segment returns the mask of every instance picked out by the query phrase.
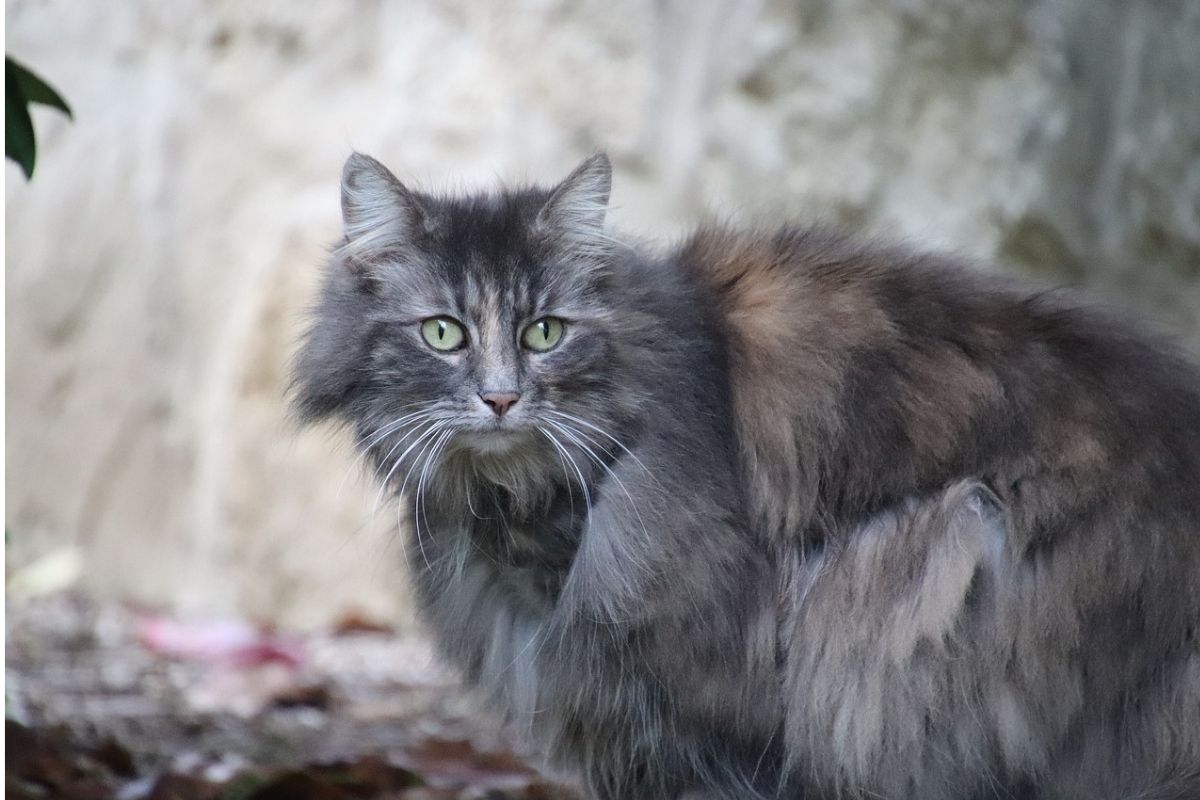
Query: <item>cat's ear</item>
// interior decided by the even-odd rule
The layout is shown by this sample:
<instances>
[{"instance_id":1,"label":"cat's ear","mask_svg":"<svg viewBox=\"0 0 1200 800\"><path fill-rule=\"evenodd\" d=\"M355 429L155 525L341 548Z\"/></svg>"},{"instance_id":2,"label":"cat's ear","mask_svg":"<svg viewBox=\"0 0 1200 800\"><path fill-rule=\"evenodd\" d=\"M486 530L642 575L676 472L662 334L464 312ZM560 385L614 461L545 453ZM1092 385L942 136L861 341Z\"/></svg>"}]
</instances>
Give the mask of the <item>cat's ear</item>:
<instances>
[{"instance_id":1,"label":"cat's ear","mask_svg":"<svg viewBox=\"0 0 1200 800\"><path fill-rule=\"evenodd\" d=\"M608 206L612 180L612 167L608 158L602 151L586 159L563 181L555 188L537 216L536 225L541 230L558 234L578 242L587 242L591 239L601 237Z\"/></svg>"},{"instance_id":2,"label":"cat's ear","mask_svg":"<svg viewBox=\"0 0 1200 800\"><path fill-rule=\"evenodd\" d=\"M372 157L356 152L351 155L343 167L341 187L341 202L345 242L342 249L354 264L367 263L374 255L405 246L417 233L430 230L432 218L418 196L406 187L382 164Z\"/></svg>"}]
</instances>

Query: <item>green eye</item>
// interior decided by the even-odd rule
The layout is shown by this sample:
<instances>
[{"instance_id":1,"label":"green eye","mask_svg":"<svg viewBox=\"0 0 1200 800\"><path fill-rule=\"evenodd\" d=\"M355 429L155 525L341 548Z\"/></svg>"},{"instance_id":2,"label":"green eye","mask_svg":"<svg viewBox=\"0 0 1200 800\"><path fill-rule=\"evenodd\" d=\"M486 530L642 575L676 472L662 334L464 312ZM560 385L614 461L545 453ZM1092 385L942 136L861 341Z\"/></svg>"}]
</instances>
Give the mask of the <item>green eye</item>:
<instances>
[{"instance_id":1,"label":"green eye","mask_svg":"<svg viewBox=\"0 0 1200 800\"><path fill-rule=\"evenodd\" d=\"M540 352L548 351L554 348L561 340L564 330L564 324L562 320L554 317L546 317L536 321L526 328L522 335L522 342L528 349Z\"/></svg>"},{"instance_id":2,"label":"green eye","mask_svg":"<svg viewBox=\"0 0 1200 800\"><path fill-rule=\"evenodd\" d=\"M424 321L421 326L421 332L426 342L435 349L441 351L451 351L462 348L465 342L465 334L461 324L449 317L436 317Z\"/></svg>"}]
</instances>

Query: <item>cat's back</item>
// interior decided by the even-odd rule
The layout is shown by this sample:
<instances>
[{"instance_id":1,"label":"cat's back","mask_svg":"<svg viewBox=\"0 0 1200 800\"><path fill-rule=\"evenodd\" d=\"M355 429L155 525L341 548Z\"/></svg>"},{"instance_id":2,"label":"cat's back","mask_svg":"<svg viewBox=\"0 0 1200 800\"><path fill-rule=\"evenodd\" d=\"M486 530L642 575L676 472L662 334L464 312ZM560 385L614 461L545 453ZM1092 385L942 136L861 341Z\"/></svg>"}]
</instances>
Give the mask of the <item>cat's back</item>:
<instances>
[{"instance_id":1,"label":"cat's back","mask_svg":"<svg viewBox=\"0 0 1200 800\"><path fill-rule=\"evenodd\" d=\"M680 267L712 291L729 341L731 382L740 437L750 470L751 494L763 524L772 532L798 534L814 520L876 509L964 477L994 482L1002 492L1024 479L1023 471L1060 476L1062 485L1080 486L1079 496L1054 501L1078 504L1118 487L1133 502L1164 501L1200 525L1195 487L1200 477L1200 370L1174 346L1141 326L1066 292L1040 290L957 262L824 229L786 228L768 232L702 229L679 250Z\"/></svg>"},{"instance_id":2,"label":"cat's back","mask_svg":"<svg viewBox=\"0 0 1200 800\"><path fill-rule=\"evenodd\" d=\"M787 740L809 762L829 768L825 781L888 788L900 774L912 774L915 786L939 786L949 773L922 766L918 753L963 751L948 761L964 784L984 770L1039 775L1046 797L1129 796L1170 776L1194 792L1200 742L1194 709L1200 700L1195 632L1200 606L1200 497L1200 372L1179 349L1138 325L1066 292L1041 291L951 261L819 230L787 229L764 234L705 229L679 250L680 267L709 288L724 324L743 478L757 526L784 561L820 564L815 578L799 566L784 593L784 614L797 614L786 638L791 686ZM907 517L905 508L936 509L953 500L956 486L971 486L977 500L995 513L964 576L989 576L959 593L935 547L960 556L962 525ZM934 650L954 657L872 662L882 639L911 629L901 617L877 630L869 626L903 605L895 598L936 597L952 635L936 636ZM827 605L837 598L881 598L878 612ZM984 712L949 708L942 700L970 697ZM993 752L976 734L1008 743ZM893 548L885 558L867 554L872 547Z\"/></svg>"}]
</instances>

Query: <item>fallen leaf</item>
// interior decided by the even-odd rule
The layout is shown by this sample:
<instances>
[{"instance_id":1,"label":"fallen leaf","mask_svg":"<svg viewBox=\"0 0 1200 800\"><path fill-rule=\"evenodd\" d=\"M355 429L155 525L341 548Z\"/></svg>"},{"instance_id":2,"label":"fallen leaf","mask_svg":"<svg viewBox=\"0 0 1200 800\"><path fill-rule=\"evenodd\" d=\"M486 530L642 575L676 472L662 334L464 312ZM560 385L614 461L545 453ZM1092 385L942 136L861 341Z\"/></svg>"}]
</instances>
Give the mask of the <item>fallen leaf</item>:
<instances>
[{"instance_id":1,"label":"fallen leaf","mask_svg":"<svg viewBox=\"0 0 1200 800\"><path fill-rule=\"evenodd\" d=\"M421 775L433 786L454 786L484 789L503 789L522 788L532 783L537 773L511 753L504 751L481 752L468 740L431 737L418 744L403 751L403 765Z\"/></svg>"},{"instance_id":2,"label":"fallen leaf","mask_svg":"<svg viewBox=\"0 0 1200 800\"><path fill-rule=\"evenodd\" d=\"M159 616L149 616L141 619L138 626L138 638L145 647L152 652L172 658L187 659L238 666L252 666L268 663L280 663L290 667L299 667L303 661L303 654L298 644L240 620L212 621L181 621Z\"/></svg>"},{"instance_id":3,"label":"fallen leaf","mask_svg":"<svg viewBox=\"0 0 1200 800\"><path fill-rule=\"evenodd\" d=\"M112 736L106 738L90 749L90 754L95 760L109 769L113 774L127 778L133 777L136 773L136 765L132 754Z\"/></svg>"},{"instance_id":4,"label":"fallen leaf","mask_svg":"<svg viewBox=\"0 0 1200 800\"><path fill-rule=\"evenodd\" d=\"M309 771L290 771L279 775L261 784L253 792L237 798L247 800L348 800L353 797L327 781Z\"/></svg>"},{"instance_id":5,"label":"fallen leaf","mask_svg":"<svg viewBox=\"0 0 1200 800\"><path fill-rule=\"evenodd\" d=\"M371 634L391 634L395 630L390 626L371 619L359 609L351 609L343 614L333 627L333 633L340 636L366 633Z\"/></svg>"},{"instance_id":6,"label":"fallen leaf","mask_svg":"<svg viewBox=\"0 0 1200 800\"><path fill-rule=\"evenodd\" d=\"M221 795L221 790L219 786L197 777L170 773L160 776L144 800L217 800Z\"/></svg>"},{"instance_id":7,"label":"fallen leaf","mask_svg":"<svg viewBox=\"0 0 1200 800\"><path fill-rule=\"evenodd\" d=\"M286 708L305 707L323 710L329 709L333 702L333 695L329 686L323 683L305 683L295 685L279 692L271 699L270 706L276 708Z\"/></svg>"},{"instance_id":8,"label":"fallen leaf","mask_svg":"<svg viewBox=\"0 0 1200 800\"><path fill-rule=\"evenodd\" d=\"M367 800L389 792L396 792L424 785L424 781L412 771L396 765L377 755L368 755L353 761L346 761L312 767L311 771L337 786L352 797Z\"/></svg>"}]
</instances>

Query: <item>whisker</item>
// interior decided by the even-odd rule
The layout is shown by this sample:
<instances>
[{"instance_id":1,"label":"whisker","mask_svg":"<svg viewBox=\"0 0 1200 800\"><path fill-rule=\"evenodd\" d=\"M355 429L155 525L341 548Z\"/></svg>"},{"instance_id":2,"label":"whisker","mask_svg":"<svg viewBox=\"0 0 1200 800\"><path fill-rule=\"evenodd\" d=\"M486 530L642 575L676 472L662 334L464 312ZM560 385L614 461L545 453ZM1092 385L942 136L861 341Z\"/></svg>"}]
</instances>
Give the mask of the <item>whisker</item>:
<instances>
[{"instance_id":1,"label":"whisker","mask_svg":"<svg viewBox=\"0 0 1200 800\"><path fill-rule=\"evenodd\" d=\"M382 465L387 463L387 459L411 434L416 432L421 424L432 422L429 428L422 432L394 461L381 483L376 495L372 510L372 519L377 511L382 498L388 487L392 476L408 454L419 444L429 436L446 425L448 421L444 418L432 420L422 420L413 430L407 434L380 460ZM404 491L402 486L400 492Z\"/></svg>"},{"instance_id":2,"label":"whisker","mask_svg":"<svg viewBox=\"0 0 1200 800\"><path fill-rule=\"evenodd\" d=\"M486 519L479 515L473 507L471 487L464 481L464 485L462 489L469 511L475 519L481 520Z\"/></svg>"},{"instance_id":3,"label":"whisker","mask_svg":"<svg viewBox=\"0 0 1200 800\"><path fill-rule=\"evenodd\" d=\"M404 492L409 479L420 460L420 456L426 451L423 447L407 470L400 487L396 492L396 518L397 529L400 534L400 538L403 543L403 526L402 517L404 510ZM395 461L385 480L390 481L391 475L402 463L407 453L425 441L428 447L430 437L434 435L438 429L448 423L444 420L437 420L431 427L423 432ZM402 545L401 550L405 560L406 567L412 570L408 560L407 547Z\"/></svg>"},{"instance_id":4,"label":"whisker","mask_svg":"<svg viewBox=\"0 0 1200 800\"><path fill-rule=\"evenodd\" d=\"M634 453L615 437L601 428L577 416L549 408L550 413L590 429L605 437L611 441L626 454L640 467L644 470L651 479L658 483L657 479L654 475Z\"/></svg>"},{"instance_id":5,"label":"whisker","mask_svg":"<svg viewBox=\"0 0 1200 800\"><path fill-rule=\"evenodd\" d=\"M401 499L397 506L397 526L402 532L403 524L402 514L404 509L403 496L408 482L414 471L421 467L418 477L418 483L414 491L413 504L413 522L415 539L427 568L432 569L431 565L425 552L420 534L420 514L421 478L424 473L424 465L422 460L431 449L436 440L430 437L413 460L407 471L398 493Z\"/></svg>"},{"instance_id":6,"label":"whisker","mask_svg":"<svg viewBox=\"0 0 1200 800\"><path fill-rule=\"evenodd\" d=\"M600 467L611 477L625 496L630 508L637 517L644 534L648 539L649 535L643 518L632 496L624 484L612 469L589 447L581 440L579 432L561 423L548 422L578 446Z\"/></svg>"},{"instance_id":7,"label":"whisker","mask_svg":"<svg viewBox=\"0 0 1200 800\"><path fill-rule=\"evenodd\" d=\"M402 544L401 548L404 558L406 567L411 571L411 564L408 558L408 548L404 539L403 520L405 509L404 493L408 482L415 468L420 462L420 455L425 451L422 450L409 466L399 488L396 493L396 525L398 537ZM420 439L413 443L413 447L433 431L429 430L422 434ZM395 466L399 466L402 461L398 460Z\"/></svg>"},{"instance_id":8,"label":"whisker","mask_svg":"<svg viewBox=\"0 0 1200 800\"><path fill-rule=\"evenodd\" d=\"M556 448L556 453L564 472L565 482L568 493L571 518L573 523L575 513L573 496L573 492L570 486L571 479L566 462L561 451Z\"/></svg>"},{"instance_id":9,"label":"whisker","mask_svg":"<svg viewBox=\"0 0 1200 800\"><path fill-rule=\"evenodd\" d=\"M361 437L362 443L356 446L359 452L344 472L334 497L340 498L349 476L370 454L371 448L386 437L410 424L415 425L420 423L420 418L428 415L432 401L404 404L400 409L423 406L419 411L409 413L387 422ZM339 551L357 542L358 538L371 526L375 519L378 508L378 497L372 510L348 537L342 538ZM401 437L401 442L409 436L411 432ZM378 475L379 467L373 472Z\"/></svg>"},{"instance_id":10,"label":"whisker","mask_svg":"<svg viewBox=\"0 0 1200 800\"><path fill-rule=\"evenodd\" d=\"M577 477L582 491L584 495L584 499L587 512L587 518L586 522L590 524L592 510L592 506L589 488L578 465L564 446L557 441L553 435L539 425L536 429L543 434L563 457L569 462Z\"/></svg>"},{"instance_id":11,"label":"whisker","mask_svg":"<svg viewBox=\"0 0 1200 800\"><path fill-rule=\"evenodd\" d=\"M419 429L420 425L426 422L434 422L443 420L443 417L434 417L431 411L410 423L413 430L406 433L390 448L386 454L379 458L380 465L373 472L373 477L378 478L381 470L391 456L404 442L411 435Z\"/></svg>"},{"instance_id":12,"label":"whisker","mask_svg":"<svg viewBox=\"0 0 1200 800\"><path fill-rule=\"evenodd\" d=\"M595 439L592 435L564 423L557 423L557 425L568 428L575 434L609 458L614 461L617 459L617 455Z\"/></svg>"},{"instance_id":13,"label":"whisker","mask_svg":"<svg viewBox=\"0 0 1200 800\"><path fill-rule=\"evenodd\" d=\"M351 472L360 465L368 455L372 447L396 430L401 428L412 419L427 413L427 408L401 416L377 428L365 437L366 441L358 445L359 452L342 476L335 494L335 499L339 499ZM432 406L431 402L407 404L400 408L407 408L416 405Z\"/></svg>"},{"instance_id":14,"label":"whisker","mask_svg":"<svg viewBox=\"0 0 1200 800\"><path fill-rule=\"evenodd\" d=\"M444 445L453 434L455 430L451 429L443 432L436 440L428 450L417 484L414 508L414 530L418 546L427 569L433 570L423 545L420 533L420 524L421 516L425 517L426 526L428 530L428 517L425 509L424 494L425 485L430 468Z\"/></svg>"}]
</instances>

